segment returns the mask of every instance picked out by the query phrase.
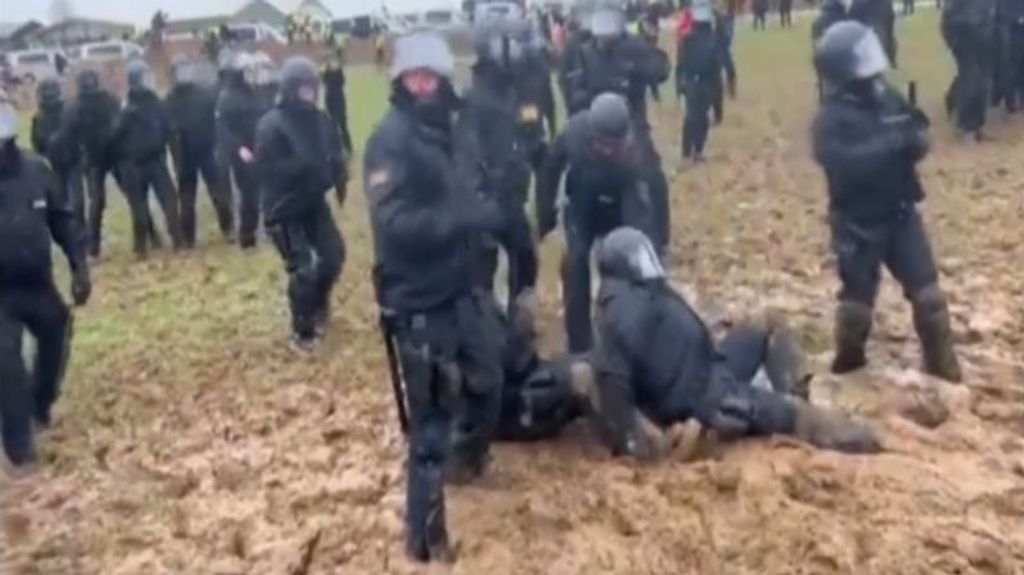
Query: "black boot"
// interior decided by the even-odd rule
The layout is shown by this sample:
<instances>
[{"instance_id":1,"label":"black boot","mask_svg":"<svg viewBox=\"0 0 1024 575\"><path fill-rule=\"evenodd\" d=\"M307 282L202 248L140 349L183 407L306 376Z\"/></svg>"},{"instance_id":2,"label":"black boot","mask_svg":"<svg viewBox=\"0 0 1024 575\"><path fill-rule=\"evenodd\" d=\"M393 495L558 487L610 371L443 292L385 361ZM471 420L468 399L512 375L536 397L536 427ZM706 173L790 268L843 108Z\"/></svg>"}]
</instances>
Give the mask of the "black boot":
<instances>
[{"instance_id":1,"label":"black boot","mask_svg":"<svg viewBox=\"0 0 1024 575\"><path fill-rule=\"evenodd\" d=\"M781 326L773 327L768 339L765 361L765 369L773 388L779 393L796 396L806 400L809 396L810 390L810 385L813 375L809 368L806 354L792 332L788 328Z\"/></svg>"},{"instance_id":2,"label":"black boot","mask_svg":"<svg viewBox=\"0 0 1024 575\"><path fill-rule=\"evenodd\" d=\"M962 382L962 372L954 348L950 317L945 298L937 286L931 286L918 293L913 300L914 325L922 345L924 361L924 369L927 373L953 383Z\"/></svg>"},{"instance_id":3,"label":"black boot","mask_svg":"<svg viewBox=\"0 0 1024 575\"><path fill-rule=\"evenodd\" d=\"M406 528L407 532L406 548L409 559L422 562L437 561L447 562L452 559L446 525L442 467L435 462L411 461L408 480Z\"/></svg>"},{"instance_id":4,"label":"black boot","mask_svg":"<svg viewBox=\"0 0 1024 575\"><path fill-rule=\"evenodd\" d=\"M835 332L836 354L832 366L832 372L836 374L846 374L862 368L867 365L865 345L872 326L872 309L865 305L853 302L841 302L837 310Z\"/></svg>"}]
</instances>

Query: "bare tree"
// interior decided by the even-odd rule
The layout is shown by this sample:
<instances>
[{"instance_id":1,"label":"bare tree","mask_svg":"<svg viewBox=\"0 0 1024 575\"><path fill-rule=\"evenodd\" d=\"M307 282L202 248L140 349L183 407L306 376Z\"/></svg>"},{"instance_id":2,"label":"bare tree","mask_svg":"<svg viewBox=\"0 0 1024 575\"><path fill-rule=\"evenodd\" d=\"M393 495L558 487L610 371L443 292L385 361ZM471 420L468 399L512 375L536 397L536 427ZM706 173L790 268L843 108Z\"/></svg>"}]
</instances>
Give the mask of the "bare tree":
<instances>
[{"instance_id":1,"label":"bare tree","mask_svg":"<svg viewBox=\"0 0 1024 575\"><path fill-rule=\"evenodd\" d=\"M70 18L74 16L74 9L72 0L52 0L49 12L51 23L59 22Z\"/></svg>"}]
</instances>

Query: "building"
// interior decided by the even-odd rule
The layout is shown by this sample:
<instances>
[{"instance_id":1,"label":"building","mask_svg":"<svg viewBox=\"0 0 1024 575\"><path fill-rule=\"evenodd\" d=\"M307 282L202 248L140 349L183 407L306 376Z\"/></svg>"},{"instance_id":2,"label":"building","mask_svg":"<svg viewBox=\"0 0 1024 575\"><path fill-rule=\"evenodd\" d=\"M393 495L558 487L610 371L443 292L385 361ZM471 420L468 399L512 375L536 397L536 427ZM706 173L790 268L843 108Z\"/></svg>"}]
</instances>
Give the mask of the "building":
<instances>
[{"instance_id":1,"label":"building","mask_svg":"<svg viewBox=\"0 0 1024 575\"><path fill-rule=\"evenodd\" d=\"M135 27L129 24L100 20L81 18L70 18L41 29L32 34L30 41L33 45L56 46L76 45L81 43L130 38L135 35Z\"/></svg>"},{"instance_id":2,"label":"building","mask_svg":"<svg viewBox=\"0 0 1024 575\"><path fill-rule=\"evenodd\" d=\"M304 0L291 15L292 19L301 27L310 30L315 37L320 38L325 38L331 33L333 17L332 13L318 0Z\"/></svg>"},{"instance_id":3,"label":"building","mask_svg":"<svg viewBox=\"0 0 1024 575\"><path fill-rule=\"evenodd\" d=\"M34 35L44 28L44 25L36 21L31 21L23 23L0 23L0 51L14 51L28 49L32 44Z\"/></svg>"},{"instance_id":4,"label":"building","mask_svg":"<svg viewBox=\"0 0 1024 575\"><path fill-rule=\"evenodd\" d=\"M288 19L287 15L266 0L251 0L243 5L239 10L232 14L169 21L164 33L169 37L199 37L205 35L208 31L216 29L223 25L250 23L261 23L279 32L284 30Z\"/></svg>"}]
</instances>

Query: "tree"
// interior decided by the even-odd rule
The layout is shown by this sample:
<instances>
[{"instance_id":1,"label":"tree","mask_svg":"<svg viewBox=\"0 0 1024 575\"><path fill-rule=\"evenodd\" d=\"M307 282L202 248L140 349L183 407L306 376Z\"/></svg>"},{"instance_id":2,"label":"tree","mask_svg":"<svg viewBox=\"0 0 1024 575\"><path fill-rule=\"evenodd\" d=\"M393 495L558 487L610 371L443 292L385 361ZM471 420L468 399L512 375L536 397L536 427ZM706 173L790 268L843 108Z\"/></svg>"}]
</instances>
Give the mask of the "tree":
<instances>
[{"instance_id":1,"label":"tree","mask_svg":"<svg viewBox=\"0 0 1024 575\"><path fill-rule=\"evenodd\" d=\"M74 8L71 0L52 0L49 12L51 23L56 23L70 18L74 16Z\"/></svg>"}]
</instances>

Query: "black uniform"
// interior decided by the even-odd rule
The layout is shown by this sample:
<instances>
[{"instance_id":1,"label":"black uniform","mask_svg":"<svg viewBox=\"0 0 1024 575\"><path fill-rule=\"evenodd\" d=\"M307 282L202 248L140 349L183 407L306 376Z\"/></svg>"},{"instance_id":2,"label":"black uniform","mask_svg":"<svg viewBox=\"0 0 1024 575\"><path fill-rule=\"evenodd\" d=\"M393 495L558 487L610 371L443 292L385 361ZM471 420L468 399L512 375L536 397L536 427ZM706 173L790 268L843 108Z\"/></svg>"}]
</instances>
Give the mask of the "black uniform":
<instances>
[{"instance_id":1,"label":"black uniform","mask_svg":"<svg viewBox=\"0 0 1024 575\"><path fill-rule=\"evenodd\" d=\"M89 238L88 251L94 258L100 255L102 243L102 225L106 202L106 178L115 169L117 160L113 143L113 133L119 110L119 104L111 94L100 89L95 82L89 89L83 89L81 79L77 98L63 115L64 121L60 138L64 139L84 151L84 168L88 203L86 214Z\"/></svg>"},{"instance_id":2,"label":"black uniform","mask_svg":"<svg viewBox=\"0 0 1024 575\"><path fill-rule=\"evenodd\" d=\"M592 346L590 260L590 250L595 241L619 226L627 225L650 232L656 227L649 182L643 167L642 150L636 141L629 141L620 155L609 157L598 153L594 147L594 134L588 114L584 112L571 118L564 131L553 142L543 180L543 188L537 199L537 218L542 238L554 228L557 220L556 203L558 188L563 173L568 169L565 188L568 205L563 212L567 251L562 270L564 317L570 353L587 352Z\"/></svg>"},{"instance_id":3,"label":"black uniform","mask_svg":"<svg viewBox=\"0 0 1024 575\"><path fill-rule=\"evenodd\" d=\"M849 17L873 29L884 47L885 52L892 66L897 66L897 42L895 34L895 10L891 1L887 0L853 0L848 13Z\"/></svg>"},{"instance_id":4,"label":"black uniform","mask_svg":"<svg viewBox=\"0 0 1024 575\"><path fill-rule=\"evenodd\" d=\"M906 296L913 305L915 324L925 349L926 368L951 379L959 379L959 368L952 354L952 338L946 301L938 287L938 274L926 231L915 205L925 197L915 166L928 152L928 121L922 112L909 104L898 92L886 85L880 93L869 82L857 89L839 90L826 96L814 125L814 155L824 169L828 182L833 250L836 254L842 287L837 322L837 345L839 349L833 369L840 373L859 368L865 364L864 346L870 330L872 310L878 292L881 266L885 265L902 286Z\"/></svg>"},{"instance_id":5,"label":"black uniform","mask_svg":"<svg viewBox=\"0 0 1024 575\"><path fill-rule=\"evenodd\" d=\"M782 28L792 27L792 20L793 0L779 0L778 6L780 19L780 24Z\"/></svg>"},{"instance_id":6,"label":"black uniform","mask_svg":"<svg viewBox=\"0 0 1024 575\"><path fill-rule=\"evenodd\" d=\"M661 158L654 144L648 120L646 95L650 87L664 82L670 74L668 57L663 51L639 38L624 35L607 44L599 44L596 38L582 47L577 68L569 73L570 91L585 109L599 94L610 92L619 94L628 100L633 118L635 145L639 153L639 162L647 180L655 219L652 237L659 249L667 249L670 238L671 220L668 183L661 164ZM577 104L569 109L581 109Z\"/></svg>"},{"instance_id":7,"label":"black uniform","mask_svg":"<svg viewBox=\"0 0 1024 575\"><path fill-rule=\"evenodd\" d=\"M662 428L694 417L704 426L730 437L779 433L796 435L818 446L856 452L878 450L878 445L869 429L808 405L802 398L809 380L799 348L785 329L744 326L734 329L718 345L698 315L666 282L664 271L646 238L637 230L619 229L607 236L598 251L597 258L602 278L598 305L599 343L590 360L594 374L593 388L582 385L599 432L616 454L652 455L647 444L646 420ZM763 387L752 382L762 369L769 380Z\"/></svg>"},{"instance_id":8,"label":"black uniform","mask_svg":"<svg viewBox=\"0 0 1024 575\"><path fill-rule=\"evenodd\" d=\"M767 16L769 9L769 0L753 0L752 8L753 14L753 26L755 30L759 29L763 30L766 29Z\"/></svg>"},{"instance_id":9,"label":"black uniform","mask_svg":"<svg viewBox=\"0 0 1024 575\"><path fill-rule=\"evenodd\" d=\"M589 32L578 30L570 34L560 60L558 79L564 105L569 116L586 109L589 105L589 96L581 92L585 87L580 77L584 74L583 59L583 48L593 40Z\"/></svg>"},{"instance_id":10,"label":"black uniform","mask_svg":"<svg viewBox=\"0 0 1024 575\"><path fill-rule=\"evenodd\" d=\"M34 459L31 426L32 417L42 425L49 425L51 408L57 397L68 355L71 332L71 315L52 280L51 239L58 244L68 259L72 272L76 303L85 303L90 291L88 267L70 205L55 175L41 158L20 151L11 139L0 145L0 413L4 450L13 464L29 463ZM22 328L26 328L37 341L38 349L33 372L34 384L30 385L22 359Z\"/></svg>"},{"instance_id":11,"label":"black uniform","mask_svg":"<svg viewBox=\"0 0 1024 575\"><path fill-rule=\"evenodd\" d=\"M994 43L996 56L993 71L993 104L1002 103L1007 111L1013 113L1018 109L1022 95L1024 95L1024 2L1017 0L996 0L996 37Z\"/></svg>"},{"instance_id":12,"label":"black uniform","mask_svg":"<svg viewBox=\"0 0 1024 575\"><path fill-rule=\"evenodd\" d=\"M479 264L481 235L499 229L502 218L496 205L486 204L474 187L479 181L472 166L459 165L449 117L454 95L424 106L396 85L391 108L369 140L364 160L364 174L374 240L377 299L390 323L402 365L411 422L408 465L407 546L410 554L419 560L436 559L447 549L443 493L443 471L448 464L460 475L481 473L487 459L489 440L497 422L502 380L501 329L491 295L478 288L474 274ZM405 47L399 46L396 58L410 58Z\"/></svg>"},{"instance_id":13,"label":"black uniform","mask_svg":"<svg viewBox=\"0 0 1024 575\"><path fill-rule=\"evenodd\" d=\"M345 90L346 79L344 69L341 65L327 67L321 75L325 90L325 102L327 111L337 126L341 136L341 141L347 151L352 152L352 144L348 126L347 105Z\"/></svg>"},{"instance_id":14,"label":"black uniform","mask_svg":"<svg viewBox=\"0 0 1024 575\"><path fill-rule=\"evenodd\" d=\"M175 163L179 186L181 223L185 247L194 247L196 242L196 205L198 181L201 174L217 214L218 224L225 237L230 237L233 231L233 216L230 190L221 179L215 156L216 140L216 107L217 93L215 89L192 83L180 83L175 86L165 99L165 105L171 128L171 148Z\"/></svg>"},{"instance_id":15,"label":"black uniform","mask_svg":"<svg viewBox=\"0 0 1024 575\"><path fill-rule=\"evenodd\" d=\"M722 91L722 79L720 53L716 37L710 23L694 23L693 29L681 44L676 73L678 92L686 95L686 113L682 137L683 157L694 159L702 159L705 144L710 126L710 115L715 101Z\"/></svg>"},{"instance_id":16,"label":"black uniform","mask_svg":"<svg viewBox=\"0 0 1024 575\"><path fill-rule=\"evenodd\" d=\"M77 231L84 243L87 232L83 178L83 160L80 145L66 134L61 133L61 128L64 123L64 101L58 100L42 101L38 112L32 120L31 137L33 149L48 160L58 178L60 186L73 212Z\"/></svg>"},{"instance_id":17,"label":"black uniform","mask_svg":"<svg viewBox=\"0 0 1024 575\"><path fill-rule=\"evenodd\" d=\"M254 172L255 166L244 162L239 156L239 151L244 147L254 151L256 127L265 109L266 104L254 88L246 82L241 72L229 72L225 85L218 99L216 112L218 136L223 147L221 153L227 157L222 159L230 165L234 182L239 192L239 244L244 248L254 247L256 243L256 234L260 221L260 209L259 186Z\"/></svg>"},{"instance_id":18,"label":"black uniform","mask_svg":"<svg viewBox=\"0 0 1024 575\"><path fill-rule=\"evenodd\" d=\"M942 34L956 61L957 72L946 95L947 111L955 116L957 127L964 132L979 135L984 125L989 96L989 81L992 69L991 60L995 30L995 0L951 0L943 7L942 22Z\"/></svg>"},{"instance_id":19,"label":"black uniform","mask_svg":"<svg viewBox=\"0 0 1024 575\"><path fill-rule=\"evenodd\" d=\"M155 92L146 88L130 88L126 102L115 127L113 139L115 143L123 187L132 213L134 253L142 258L148 254L148 245L153 227L148 205L148 190L152 189L164 213L167 230L175 249L182 247L181 223L178 208L178 200L170 174L167 168L167 147L171 137L171 125L161 101Z\"/></svg>"},{"instance_id":20,"label":"black uniform","mask_svg":"<svg viewBox=\"0 0 1024 575\"><path fill-rule=\"evenodd\" d=\"M473 67L473 85L464 98L465 106L460 114L459 127L461 142L469 161L478 166L482 180L481 185L501 207L506 222L502 230L485 249L481 281L493 291L493 281L498 262L496 241L505 250L509 263L508 292L510 300L536 284L538 269L537 255L525 209L529 194L532 150L521 144L520 131L524 119L534 124L541 122L541 108L531 101L521 101L514 76L507 70L488 60L481 60Z\"/></svg>"},{"instance_id":21,"label":"black uniform","mask_svg":"<svg viewBox=\"0 0 1024 575\"><path fill-rule=\"evenodd\" d=\"M285 263L289 276L289 297L294 335L302 341L313 338L317 329L325 326L329 316L329 300L331 291L341 272L345 257L345 245L323 195L335 185L343 153L337 130L329 118L314 107L304 106L282 99L280 104L261 119L257 129L255 149L263 215L268 233Z\"/></svg>"},{"instance_id":22,"label":"black uniform","mask_svg":"<svg viewBox=\"0 0 1024 575\"><path fill-rule=\"evenodd\" d=\"M730 7L730 11L724 12L716 11L715 22L715 31L718 42L720 63L725 75L727 88L730 96L735 97L737 80L737 74L732 49L735 31L735 13ZM721 89L715 104L716 121L721 122L723 115L723 107Z\"/></svg>"},{"instance_id":23,"label":"black uniform","mask_svg":"<svg viewBox=\"0 0 1024 575\"><path fill-rule=\"evenodd\" d=\"M812 25L812 42L816 42L830 26L848 17L844 5L838 0L828 0L822 3L819 14Z\"/></svg>"}]
</instances>

